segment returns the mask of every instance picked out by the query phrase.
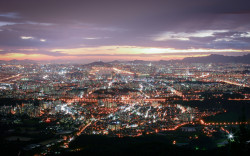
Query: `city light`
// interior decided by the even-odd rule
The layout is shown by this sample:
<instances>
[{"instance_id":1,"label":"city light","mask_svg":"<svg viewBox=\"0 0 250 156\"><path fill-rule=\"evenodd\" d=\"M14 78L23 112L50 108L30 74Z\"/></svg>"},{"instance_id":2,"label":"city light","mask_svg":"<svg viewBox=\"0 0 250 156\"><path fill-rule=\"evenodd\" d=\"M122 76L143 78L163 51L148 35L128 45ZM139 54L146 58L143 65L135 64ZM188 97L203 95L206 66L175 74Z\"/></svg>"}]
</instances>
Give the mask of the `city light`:
<instances>
[{"instance_id":1,"label":"city light","mask_svg":"<svg viewBox=\"0 0 250 156\"><path fill-rule=\"evenodd\" d=\"M45 139L23 147L28 151L35 149L42 149L44 153L57 149L54 154L61 148L71 150L71 144L83 136L107 136L113 138L156 136L164 136L173 141L169 143L178 146L186 145L191 147L191 142L201 140L202 136L216 140L220 146L226 146L226 141L219 142L221 138L234 142L236 137L230 132L232 128L236 129L240 125L248 125L250 121L226 120L218 120L217 117L234 111L229 107L236 104L240 107L241 103L246 104L250 98L247 88L249 75L237 73L245 71L248 65L228 64L224 65L206 64L181 64L177 63L159 64L154 62L145 64L140 64L131 62L107 63L98 61L87 65L77 64L11 64L0 64L1 70L0 81L0 98L4 99L0 108L1 124L11 123L17 128L7 129L5 138L10 140L19 136L11 136L13 130L24 140L28 140L38 133L37 138L44 135ZM83 148L76 148L71 151L84 151ZM7 99L13 100L11 104L5 101ZM27 135L23 136L23 130L27 131ZM21 125L24 130L17 129ZM40 125L34 127L30 124ZM237 112L238 108L233 107ZM208 118L215 118L215 121Z\"/></svg>"}]
</instances>

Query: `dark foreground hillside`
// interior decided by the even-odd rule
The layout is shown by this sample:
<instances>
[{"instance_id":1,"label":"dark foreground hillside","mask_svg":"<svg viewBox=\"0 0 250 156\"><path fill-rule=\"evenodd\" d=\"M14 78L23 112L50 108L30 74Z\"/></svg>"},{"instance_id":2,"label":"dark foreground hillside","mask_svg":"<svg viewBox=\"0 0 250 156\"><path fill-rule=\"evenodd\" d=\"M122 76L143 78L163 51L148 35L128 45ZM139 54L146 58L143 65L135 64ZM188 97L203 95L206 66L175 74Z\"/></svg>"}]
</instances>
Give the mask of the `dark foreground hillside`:
<instances>
[{"instance_id":1,"label":"dark foreground hillside","mask_svg":"<svg viewBox=\"0 0 250 156\"><path fill-rule=\"evenodd\" d=\"M123 138L111 138L103 136L81 136L75 141L70 146L72 150L64 153L63 155L122 155L156 155L154 156L161 155L214 155L248 155L250 151L250 144L246 144L234 143L228 144L227 146L218 148L218 147L207 149L203 148L201 149L194 146L179 146L171 144L164 136L146 136L135 138L129 138L131 137ZM208 140L204 140L199 142L193 144L193 145L202 144L208 144L212 143ZM208 147L210 145L204 145Z\"/></svg>"}]
</instances>

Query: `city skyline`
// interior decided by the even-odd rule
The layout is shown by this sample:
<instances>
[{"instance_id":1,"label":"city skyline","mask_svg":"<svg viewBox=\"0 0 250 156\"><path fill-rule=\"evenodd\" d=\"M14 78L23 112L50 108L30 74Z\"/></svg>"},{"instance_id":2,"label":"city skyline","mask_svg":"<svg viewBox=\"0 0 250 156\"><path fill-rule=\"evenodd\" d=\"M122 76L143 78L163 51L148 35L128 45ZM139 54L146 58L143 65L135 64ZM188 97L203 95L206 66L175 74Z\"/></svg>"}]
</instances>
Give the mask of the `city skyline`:
<instances>
[{"instance_id":1,"label":"city skyline","mask_svg":"<svg viewBox=\"0 0 250 156\"><path fill-rule=\"evenodd\" d=\"M150 60L154 61L161 60L181 59L188 57L206 56L212 54L218 54L234 56L241 56L250 52L250 22L249 18L250 10L249 8L250 2L246 0L235 1L231 0L209 1L202 1L192 0L187 4L184 0L172 1L112 1L77 1L49 1L47 0L36 2L28 0L21 1L13 0L4 0L0 2L0 56L1 60L10 60L14 59L21 60L27 59L36 60L63 60L92 62L100 59L104 61L121 60Z\"/></svg>"}]
</instances>

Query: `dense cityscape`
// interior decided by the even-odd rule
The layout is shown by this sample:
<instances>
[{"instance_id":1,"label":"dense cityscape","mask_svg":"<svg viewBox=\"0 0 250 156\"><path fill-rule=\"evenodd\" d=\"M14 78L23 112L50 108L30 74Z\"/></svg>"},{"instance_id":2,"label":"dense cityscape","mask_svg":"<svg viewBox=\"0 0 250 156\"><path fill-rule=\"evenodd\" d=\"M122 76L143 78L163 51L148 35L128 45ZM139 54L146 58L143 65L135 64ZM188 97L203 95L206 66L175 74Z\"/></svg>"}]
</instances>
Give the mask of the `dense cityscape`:
<instances>
[{"instance_id":1,"label":"dense cityscape","mask_svg":"<svg viewBox=\"0 0 250 156\"><path fill-rule=\"evenodd\" d=\"M79 151L83 148L74 148L69 145L81 135L100 135L119 138L128 137L137 137L149 135L167 135L171 132L180 131L188 136L184 137L176 135L168 138L175 146L190 146L192 140L199 140L199 136L211 137L218 147L226 145L231 141L227 138L235 133L240 125L249 126L249 114L242 112L235 115L231 111L232 118L219 117L215 119L217 115L227 114L228 108L225 103L232 103L239 109L245 104L249 105L250 97L249 87L250 83L249 64L219 64L183 63L159 64L155 62L150 63L141 61L121 62L117 61L106 63L101 61L88 64L44 64L40 63L28 64L19 64L15 61L0 65L1 71L0 95L1 101L0 111L1 119L1 136L6 144L19 144L16 142L23 142L18 152L38 154L59 154L70 151ZM248 112L248 106L244 110ZM215 117L213 120L208 117ZM236 102L240 101L241 105ZM199 148L198 144L195 148Z\"/></svg>"}]
</instances>

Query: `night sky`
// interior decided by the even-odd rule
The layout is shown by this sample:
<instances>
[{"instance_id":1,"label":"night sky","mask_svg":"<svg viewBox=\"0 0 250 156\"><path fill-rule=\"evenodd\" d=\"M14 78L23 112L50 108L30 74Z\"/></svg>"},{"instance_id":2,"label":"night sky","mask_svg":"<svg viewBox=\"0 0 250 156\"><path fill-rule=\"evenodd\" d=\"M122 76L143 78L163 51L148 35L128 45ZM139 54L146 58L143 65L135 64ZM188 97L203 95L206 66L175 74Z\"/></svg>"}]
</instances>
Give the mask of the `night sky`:
<instances>
[{"instance_id":1,"label":"night sky","mask_svg":"<svg viewBox=\"0 0 250 156\"><path fill-rule=\"evenodd\" d=\"M98 60L100 59L105 61L116 60L132 60L136 59L149 60L158 60L181 59L188 56L205 56L211 53L229 55L242 55L250 52L250 0L139 0L38 0L0 0L0 60L24 59L41 60L66 60L86 62Z\"/></svg>"}]
</instances>

